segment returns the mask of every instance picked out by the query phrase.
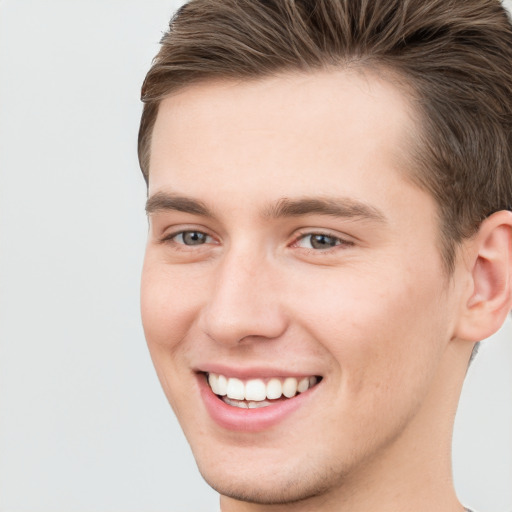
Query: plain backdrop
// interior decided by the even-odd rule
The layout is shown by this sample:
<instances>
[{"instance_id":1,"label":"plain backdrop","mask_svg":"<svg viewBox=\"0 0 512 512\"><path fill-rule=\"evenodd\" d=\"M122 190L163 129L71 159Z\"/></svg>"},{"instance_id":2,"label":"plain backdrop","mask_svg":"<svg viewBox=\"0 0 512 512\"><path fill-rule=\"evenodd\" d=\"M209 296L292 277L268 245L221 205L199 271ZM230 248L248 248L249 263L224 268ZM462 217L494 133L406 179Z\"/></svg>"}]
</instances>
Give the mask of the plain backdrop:
<instances>
[{"instance_id":1,"label":"plain backdrop","mask_svg":"<svg viewBox=\"0 0 512 512\"><path fill-rule=\"evenodd\" d=\"M145 188L137 163L136 138L141 107L139 100L140 85L177 2L165 0L0 0L0 512L97 512L216 511L218 496L203 483L185 440L159 386L146 349L139 314L138 287L147 226L144 214ZM458 415L454 443L454 474L461 500L482 512L512 512L512 326L510 320L496 337L485 342L469 374Z\"/></svg>"}]
</instances>

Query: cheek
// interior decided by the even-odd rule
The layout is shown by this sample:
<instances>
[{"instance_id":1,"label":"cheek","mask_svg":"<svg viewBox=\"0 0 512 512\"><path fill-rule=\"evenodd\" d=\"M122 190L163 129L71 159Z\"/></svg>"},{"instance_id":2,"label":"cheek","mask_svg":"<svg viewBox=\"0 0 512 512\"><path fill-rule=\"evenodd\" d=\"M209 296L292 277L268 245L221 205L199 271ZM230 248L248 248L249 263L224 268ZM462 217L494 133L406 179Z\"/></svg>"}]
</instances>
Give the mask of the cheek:
<instances>
[{"instance_id":1,"label":"cheek","mask_svg":"<svg viewBox=\"0 0 512 512\"><path fill-rule=\"evenodd\" d=\"M193 322L197 311L197 298L190 286L187 286L187 281L177 272L170 272L167 266L152 262L148 257L144 264L141 282L141 316L145 334L148 345L151 351L153 345L161 345L172 348L180 342Z\"/></svg>"},{"instance_id":2,"label":"cheek","mask_svg":"<svg viewBox=\"0 0 512 512\"><path fill-rule=\"evenodd\" d=\"M331 355L337 366L345 389L352 394L367 392L369 388L379 389L379 396L387 390L401 388L403 381L416 382L425 381L425 371L433 371L447 337L447 313L443 308L443 295L444 291L443 276L437 277L435 271L420 273L403 265L394 265L401 270L392 271L393 267L387 266L385 272L361 273L351 272L321 281L316 281L315 286L303 287L299 294L309 299L302 301L304 324L316 339L320 341Z\"/></svg>"},{"instance_id":3,"label":"cheek","mask_svg":"<svg viewBox=\"0 0 512 512\"><path fill-rule=\"evenodd\" d=\"M187 286L182 273L177 272L171 273L168 266L156 263L147 258L144 264L141 282L141 315L146 340L153 364L165 394L170 404L178 418L184 414L188 414L189 405L187 400L183 401L182 377L184 369L188 368L186 361L186 354L183 350L184 341L197 315L197 299Z\"/></svg>"}]
</instances>

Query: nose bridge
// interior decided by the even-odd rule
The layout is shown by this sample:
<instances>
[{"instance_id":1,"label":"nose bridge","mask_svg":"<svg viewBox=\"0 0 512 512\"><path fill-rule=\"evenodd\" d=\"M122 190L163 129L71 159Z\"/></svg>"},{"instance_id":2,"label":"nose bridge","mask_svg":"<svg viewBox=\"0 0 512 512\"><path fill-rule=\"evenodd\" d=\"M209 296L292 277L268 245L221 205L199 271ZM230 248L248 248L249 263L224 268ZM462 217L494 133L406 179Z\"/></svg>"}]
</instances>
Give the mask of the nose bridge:
<instances>
[{"instance_id":1,"label":"nose bridge","mask_svg":"<svg viewBox=\"0 0 512 512\"><path fill-rule=\"evenodd\" d=\"M265 254L250 247L239 246L231 248L218 263L208 300L203 312L203 327L208 336L220 343L234 345L245 339L253 337L276 338L286 329L286 320L279 299L279 292L275 278L276 268Z\"/></svg>"}]
</instances>

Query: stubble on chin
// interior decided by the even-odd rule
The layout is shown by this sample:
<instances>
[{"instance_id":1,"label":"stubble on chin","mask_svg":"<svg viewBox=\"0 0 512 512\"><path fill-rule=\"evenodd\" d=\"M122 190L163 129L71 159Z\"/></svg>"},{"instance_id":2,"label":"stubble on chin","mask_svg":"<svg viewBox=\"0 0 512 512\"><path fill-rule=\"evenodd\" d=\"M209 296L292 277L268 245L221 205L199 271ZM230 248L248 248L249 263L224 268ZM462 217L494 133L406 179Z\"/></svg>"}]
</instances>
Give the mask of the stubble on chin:
<instances>
[{"instance_id":1,"label":"stubble on chin","mask_svg":"<svg viewBox=\"0 0 512 512\"><path fill-rule=\"evenodd\" d=\"M313 499L318 499L327 494L334 488L341 488L345 479L343 471L338 468L323 467L321 468L309 468L303 472L296 471L294 475L284 476L280 474L269 475L265 481L255 475L252 481L248 482L235 481L234 477L230 482L225 478L213 477L202 475L208 485L216 491L223 497L242 502L265 506L280 505L291 505ZM287 471L283 467L283 472Z\"/></svg>"}]
</instances>

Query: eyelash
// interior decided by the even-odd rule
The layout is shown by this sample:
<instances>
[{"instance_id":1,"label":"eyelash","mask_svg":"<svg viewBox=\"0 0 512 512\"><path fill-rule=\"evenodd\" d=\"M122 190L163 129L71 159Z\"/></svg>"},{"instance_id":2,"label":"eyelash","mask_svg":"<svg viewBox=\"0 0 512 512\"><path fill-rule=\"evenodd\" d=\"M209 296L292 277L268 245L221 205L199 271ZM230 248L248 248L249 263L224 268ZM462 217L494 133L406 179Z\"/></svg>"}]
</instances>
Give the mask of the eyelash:
<instances>
[{"instance_id":1,"label":"eyelash","mask_svg":"<svg viewBox=\"0 0 512 512\"><path fill-rule=\"evenodd\" d=\"M293 247L298 247L310 254L328 254L341 248L353 246L354 242L344 239L340 237L327 232L317 231L307 231L299 234L295 239L291 245ZM298 246L300 242L308 238L312 239L314 237L322 237L333 240L335 244L326 248L302 247Z\"/></svg>"},{"instance_id":2,"label":"eyelash","mask_svg":"<svg viewBox=\"0 0 512 512\"><path fill-rule=\"evenodd\" d=\"M176 249L181 250L189 250L183 248L191 248L201 246L206 244L205 243L197 244L188 244L181 242L177 242L175 239L180 236L183 238L186 234L194 234L198 235L203 236L207 239L213 240L213 237L202 231L198 230L191 229L189 230L183 230L171 233L167 235L161 239L161 243L169 243L175 246Z\"/></svg>"},{"instance_id":3,"label":"eyelash","mask_svg":"<svg viewBox=\"0 0 512 512\"><path fill-rule=\"evenodd\" d=\"M316 231L310 232L304 232L299 234L290 245L290 247L296 247L313 254L327 254L342 247L354 246L353 242L344 239L327 232ZM207 243L211 243L211 240L214 240L212 236L200 230L183 230L171 233L163 238L160 242L165 243L170 243L174 245L177 250L190 250L185 248L190 248L202 246ZM314 237L323 237L334 242L334 244L325 248L305 247L299 246L300 242L308 238L312 239ZM195 244L187 244L183 242L177 242L176 238L181 236L182 238L187 234L193 234L202 236L207 240L203 243Z\"/></svg>"}]
</instances>

